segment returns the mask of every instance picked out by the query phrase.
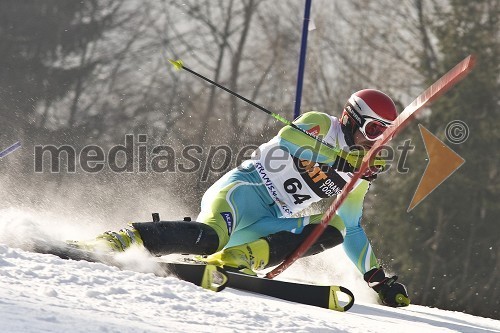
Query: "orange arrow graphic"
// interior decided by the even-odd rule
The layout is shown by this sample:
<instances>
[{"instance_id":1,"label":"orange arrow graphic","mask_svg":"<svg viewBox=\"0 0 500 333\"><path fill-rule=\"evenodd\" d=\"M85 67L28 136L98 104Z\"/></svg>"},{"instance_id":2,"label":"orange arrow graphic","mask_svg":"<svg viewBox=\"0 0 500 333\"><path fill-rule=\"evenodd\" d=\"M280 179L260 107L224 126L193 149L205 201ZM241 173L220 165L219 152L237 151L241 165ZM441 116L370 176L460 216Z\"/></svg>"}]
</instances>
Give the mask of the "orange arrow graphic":
<instances>
[{"instance_id":1,"label":"orange arrow graphic","mask_svg":"<svg viewBox=\"0 0 500 333\"><path fill-rule=\"evenodd\" d=\"M462 157L457 154L429 131L424 126L419 123L419 127L429 159L429 162L426 168L415 193L409 206L407 212L409 212L458 169L465 161Z\"/></svg>"}]
</instances>

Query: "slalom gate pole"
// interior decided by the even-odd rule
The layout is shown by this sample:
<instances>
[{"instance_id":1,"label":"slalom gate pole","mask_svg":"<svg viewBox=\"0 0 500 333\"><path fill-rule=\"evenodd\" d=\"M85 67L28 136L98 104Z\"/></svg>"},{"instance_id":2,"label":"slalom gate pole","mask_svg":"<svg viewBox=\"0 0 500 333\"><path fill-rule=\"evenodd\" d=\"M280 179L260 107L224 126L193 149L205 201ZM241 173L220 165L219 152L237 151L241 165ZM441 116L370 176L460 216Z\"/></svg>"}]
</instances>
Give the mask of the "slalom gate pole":
<instances>
[{"instance_id":1,"label":"slalom gate pole","mask_svg":"<svg viewBox=\"0 0 500 333\"><path fill-rule=\"evenodd\" d=\"M470 55L463 60L429 87L410 104L404 110L395 120L393 124L386 129L382 136L367 153L364 157L361 165L350 180L344 187L341 192L324 214L321 221L313 231L293 253L279 265L271 271L267 273L266 277L272 279L281 273L294 263L298 259L313 245L323 232L329 222L343 202L356 183L368 168L370 159L375 156L384 145L386 144L406 126L416 113L426 105L436 99L468 75L475 63L475 57Z\"/></svg>"},{"instance_id":2,"label":"slalom gate pole","mask_svg":"<svg viewBox=\"0 0 500 333\"><path fill-rule=\"evenodd\" d=\"M250 100L231 90L208 78L185 66L181 60L168 60L178 71L182 69L212 84L221 89L242 100L251 105L264 112L286 125L288 125L297 130L305 134L331 149L339 156L345 159L350 161L357 160L358 156L356 155L352 155L339 148L338 148L318 137L304 130L285 118L280 115L270 111L258 104Z\"/></svg>"},{"instance_id":3,"label":"slalom gate pole","mask_svg":"<svg viewBox=\"0 0 500 333\"><path fill-rule=\"evenodd\" d=\"M298 74L297 78L296 97L294 109L294 119L300 115L300 111L301 103L303 82L305 67L306 59L307 43L309 26L310 18L310 12L312 0L306 0L304 18L302 31L301 46L300 53Z\"/></svg>"}]
</instances>

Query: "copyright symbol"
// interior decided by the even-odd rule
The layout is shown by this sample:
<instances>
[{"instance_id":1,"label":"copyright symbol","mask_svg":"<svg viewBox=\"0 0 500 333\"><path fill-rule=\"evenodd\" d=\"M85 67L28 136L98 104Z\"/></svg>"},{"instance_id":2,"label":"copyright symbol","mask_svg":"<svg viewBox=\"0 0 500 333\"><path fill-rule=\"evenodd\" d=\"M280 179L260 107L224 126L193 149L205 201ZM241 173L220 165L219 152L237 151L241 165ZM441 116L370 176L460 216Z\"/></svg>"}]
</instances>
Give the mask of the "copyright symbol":
<instances>
[{"instance_id":1,"label":"copyright symbol","mask_svg":"<svg viewBox=\"0 0 500 333\"><path fill-rule=\"evenodd\" d=\"M446 135L446 137L448 141L454 144L460 144L464 142L468 139L469 133L469 129L466 123L460 120L453 120L448 123L445 129Z\"/></svg>"}]
</instances>

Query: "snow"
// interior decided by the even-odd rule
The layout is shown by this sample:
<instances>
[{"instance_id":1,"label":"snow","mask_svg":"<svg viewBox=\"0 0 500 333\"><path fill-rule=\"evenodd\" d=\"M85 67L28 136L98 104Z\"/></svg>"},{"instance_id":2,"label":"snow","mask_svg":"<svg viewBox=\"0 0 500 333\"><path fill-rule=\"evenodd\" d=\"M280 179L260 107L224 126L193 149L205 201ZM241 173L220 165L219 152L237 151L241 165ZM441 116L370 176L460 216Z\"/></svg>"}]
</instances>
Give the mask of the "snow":
<instances>
[{"instance_id":1,"label":"snow","mask_svg":"<svg viewBox=\"0 0 500 333\"><path fill-rule=\"evenodd\" d=\"M146 271L152 271L154 264L141 250L135 249L123 255L122 259L127 261L134 270L122 270L102 264L79 261L63 260L55 256L33 253L23 250L28 245L19 243L20 230L26 232L27 226L41 227L29 216L0 210L0 332L225 332L471 332L500 332L500 321L491 319L416 305L398 309L389 308L377 304L373 292L357 279L354 271L347 269L342 272L343 279L329 273L312 275L312 271L326 271L321 269L332 255L297 265L281 278L309 280L314 276L319 283L339 283L352 290L358 298L351 310L345 313L298 304L228 288L218 293L205 290L172 277L158 277ZM14 233L12 225L15 221L17 227ZM61 227L57 233L66 234ZM344 265L336 265L337 270Z\"/></svg>"}]
</instances>

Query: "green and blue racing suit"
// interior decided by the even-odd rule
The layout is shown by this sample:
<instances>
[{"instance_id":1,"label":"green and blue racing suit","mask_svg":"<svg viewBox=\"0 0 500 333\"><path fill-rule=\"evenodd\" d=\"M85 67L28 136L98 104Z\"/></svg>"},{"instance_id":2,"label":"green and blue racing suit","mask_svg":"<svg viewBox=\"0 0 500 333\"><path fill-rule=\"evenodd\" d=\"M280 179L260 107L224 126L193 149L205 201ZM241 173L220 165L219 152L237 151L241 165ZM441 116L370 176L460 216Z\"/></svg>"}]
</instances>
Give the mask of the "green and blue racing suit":
<instances>
[{"instance_id":1,"label":"green and blue racing suit","mask_svg":"<svg viewBox=\"0 0 500 333\"><path fill-rule=\"evenodd\" d=\"M300 234L306 225L320 223L323 214L298 216L300 212L319 200L338 195L352 176L352 170L348 171L338 162L345 161L339 158L338 151L320 143L313 138L289 126L284 126L274 138L258 147L250 159L226 174L210 187L203 196L200 214L197 221L210 225L219 235L219 250L229 247L253 241L259 238L282 231ZM366 234L361 225L363 202L369 187L369 181L360 179L329 223L344 235L343 247L348 256L359 270L363 274L373 268L378 267L378 263ZM314 135L322 137L325 141L339 149L350 151L338 119L325 113L317 112L308 112L296 119L293 124Z\"/></svg>"}]
</instances>

